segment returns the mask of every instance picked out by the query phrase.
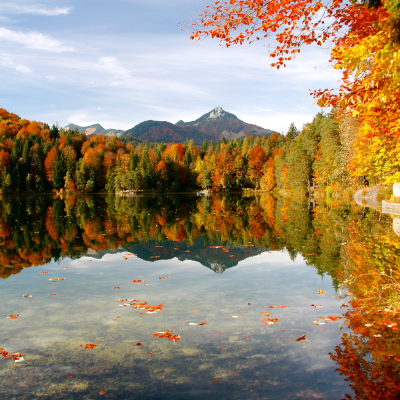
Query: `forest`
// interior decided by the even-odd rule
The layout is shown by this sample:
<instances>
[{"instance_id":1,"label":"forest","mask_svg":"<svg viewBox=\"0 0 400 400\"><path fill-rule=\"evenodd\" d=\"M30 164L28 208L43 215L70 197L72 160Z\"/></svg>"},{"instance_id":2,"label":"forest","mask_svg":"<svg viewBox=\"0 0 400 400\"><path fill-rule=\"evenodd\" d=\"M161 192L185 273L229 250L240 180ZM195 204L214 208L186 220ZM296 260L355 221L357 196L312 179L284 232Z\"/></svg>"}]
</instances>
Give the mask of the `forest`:
<instances>
[{"instance_id":1,"label":"forest","mask_svg":"<svg viewBox=\"0 0 400 400\"><path fill-rule=\"evenodd\" d=\"M293 123L285 135L276 133L268 137L249 136L241 139L214 141L204 141L200 147L188 140L184 143L167 144L161 143L150 145L144 142L131 141L108 136L94 135L90 137L76 130L65 130L39 122L22 119L17 115L0 108L0 155L1 191L44 191L53 189L71 192L120 192L124 190L168 191L173 192L198 188L225 191L248 189L271 191L276 189L312 191L318 188L329 192L340 186L374 184L382 181L373 169L353 174L351 170L354 150L352 144L357 136L357 122L349 118L338 119L336 109L327 114L319 113L299 131Z\"/></svg>"}]
</instances>

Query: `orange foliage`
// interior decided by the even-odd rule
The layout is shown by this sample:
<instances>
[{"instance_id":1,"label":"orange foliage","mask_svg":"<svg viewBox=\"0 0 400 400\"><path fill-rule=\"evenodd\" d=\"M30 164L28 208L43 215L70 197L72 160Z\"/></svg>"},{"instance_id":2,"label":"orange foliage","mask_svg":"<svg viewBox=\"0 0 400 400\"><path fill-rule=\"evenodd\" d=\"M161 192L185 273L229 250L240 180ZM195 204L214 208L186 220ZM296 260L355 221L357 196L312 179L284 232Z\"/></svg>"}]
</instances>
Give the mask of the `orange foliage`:
<instances>
[{"instance_id":1,"label":"orange foliage","mask_svg":"<svg viewBox=\"0 0 400 400\"><path fill-rule=\"evenodd\" d=\"M55 147L52 147L50 151L49 151L47 155L44 163L45 169L46 177L49 182L52 182L53 174L53 169L56 161L58 157L57 151Z\"/></svg>"}]
</instances>

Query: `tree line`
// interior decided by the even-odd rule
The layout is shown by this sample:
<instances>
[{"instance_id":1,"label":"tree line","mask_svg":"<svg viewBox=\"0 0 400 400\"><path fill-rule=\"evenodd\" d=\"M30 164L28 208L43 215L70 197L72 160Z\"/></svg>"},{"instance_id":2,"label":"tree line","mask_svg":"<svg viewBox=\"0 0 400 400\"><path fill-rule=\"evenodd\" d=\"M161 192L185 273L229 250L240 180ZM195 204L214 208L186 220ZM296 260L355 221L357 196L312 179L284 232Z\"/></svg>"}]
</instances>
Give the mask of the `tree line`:
<instances>
[{"instance_id":1,"label":"tree line","mask_svg":"<svg viewBox=\"0 0 400 400\"><path fill-rule=\"evenodd\" d=\"M111 193L126 190L150 190L175 192L192 188L197 188L227 191L246 189L258 189L270 191L276 189L298 189L307 191L343 184L374 182L374 177L367 176L352 178L349 168L353 155L352 143L356 138L357 124L349 118L338 120L335 109L327 114L319 113L299 131L293 123L286 134L274 134L268 137L249 136L239 139L203 142L202 146L198 146L191 140L182 143L168 144L158 143L151 145L143 142L139 143L107 136L95 135L90 137L76 130L64 130L54 125L50 128L47 124L23 119L0 108L0 168L2 192L13 191L42 191L51 189L86 192L106 191Z\"/></svg>"}]
</instances>

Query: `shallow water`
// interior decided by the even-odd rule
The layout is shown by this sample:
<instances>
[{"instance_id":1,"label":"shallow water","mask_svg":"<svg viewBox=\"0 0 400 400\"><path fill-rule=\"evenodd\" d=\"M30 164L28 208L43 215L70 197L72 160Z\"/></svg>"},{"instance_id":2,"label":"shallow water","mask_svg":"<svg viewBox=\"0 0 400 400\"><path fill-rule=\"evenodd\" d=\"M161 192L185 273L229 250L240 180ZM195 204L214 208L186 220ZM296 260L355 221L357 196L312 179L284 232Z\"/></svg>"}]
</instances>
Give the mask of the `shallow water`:
<instances>
[{"instance_id":1,"label":"shallow water","mask_svg":"<svg viewBox=\"0 0 400 400\"><path fill-rule=\"evenodd\" d=\"M46 204L37 211L37 199L22 199L19 204L28 212L25 217L10 204L8 221L3 211L3 224L10 224L10 234L4 238L3 251L16 227L11 224L11 215L17 215L21 233L27 224L38 224L28 234L41 236L36 242L40 249L43 265L22 268L18 274L9 273L0 283L1 347L9 353L23 352L24 362L16 363L11 359L0 359L1 399L94 399L98 398L129 399L338 399L354 393L329 356L340 343L343 334L350 331L343 318L336 321L323 320L318 317L343 316L341 293L330 275L321 276L316 268L299 253L296 257L284 247L274 251L268 246L260 247L260 237L243 234L245 244L232 243L217 235L212 243L203 240L193 223L205 215L204 209L199 210L199 199L192 198L184 203L180 200L173 219L179 224L184 219L193 225L182 241L165 235L162 241L151 229L155 222L144 223L144 218L153 218L156 211L142 208L136 203L135 212L113 208L97 202L87 220L87 225L96 220L95 215L103 206L109 222L96 232L98 249L87 247L93 229L82 224L84 210L63 202L64 220L75 218L73 223L65 222L64 234L60 223L51 227L50 222L62 218L54 213L58 204ZM54 228L58 230L60 246L82 247L82 237L86 244L85 252L70 258L66 249L61 256L55 256L56 240L46 242L45 236ZM123 306L125 299L147 302L149 306L163 305L161 310L150 314L144 309ZM121 221L140 214L140 218L125 231L122 224L112 228L110 222L112 212ZM157 332L171 331L181 339L174 341L153 336ZM117 231L119 240L108 237L108 250L98 240ZM52 261L42 257L47 245L52 248ZM135 224L144 229L133 238L132 228ZM269 325L265 318L278 318L278 322ZM24 253L16 244L13 255ZM93 349L85 349L86 344L98 345ZM151 235L145 239L137 238L147 232ZM40 215L47 215L46 221L40 223ZM182 225L169 227L169 232L178 229ZM213 230L223 231L221 222ZM74 239L65 240L72 230ZM314 325L315 320L329 323ZM165 206L169 200L163 199L160 204ZM212 207L208 215L218 212ZM16 319L6 317L20 313ZM305 340L294 341L305 334ZM66 279L53 282L56 277ZM146 282L132 283L133 279ZM311 304L325 307L316 309Z\"/></svg>"}]
</instances>

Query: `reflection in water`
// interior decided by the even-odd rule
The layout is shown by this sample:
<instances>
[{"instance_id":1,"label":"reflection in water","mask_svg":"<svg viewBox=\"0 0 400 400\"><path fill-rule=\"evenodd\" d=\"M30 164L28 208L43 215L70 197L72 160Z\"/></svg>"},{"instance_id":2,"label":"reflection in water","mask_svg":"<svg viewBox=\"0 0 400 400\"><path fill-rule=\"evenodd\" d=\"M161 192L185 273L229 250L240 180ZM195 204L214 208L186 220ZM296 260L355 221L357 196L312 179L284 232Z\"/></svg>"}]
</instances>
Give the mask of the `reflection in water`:
<instances>
[{"instance_id":1,"label":"reflection in water","mask_svg":"<svg viewBox=\"0 0 400 400\"><path fill-rule=\"evenodd\" d=\"M0 375L6 379L6 398L28 398L27 385L32 385L32 398L95 398L101 389L115 398L285 398L289 399L316 398L395 399L400 394L398 329L400 300L398 296L400 240L393 231L391 217L350 205L317 205L264 195L251 196L217 195L212 197L143 195L132 198L110 196L2 198L0 204L0 272L3 279L0 300L8 305L0 317L23 312L21 317L7 320L2 348L10 352L25 351L26 362L15 364L6 359L0 365ZM177 343L149 335L169 330L183 338ZM330 275L337 300L330 299L329 280L320 281L319 276ZM340 304L344 302L345 320L331 321L318 317L341 316ZM80 350L79 344L95 343L99 348ZM23 269L40 265L47 274L41 275L37 269ZM291 305L286 309L268 309L267 306ZM20 301L15 300L13 290L19 286ZM348 383L334 373L335 364ZM298 343L293 341L304 334L308 339ZM316 295L321 288L328 295ZM31 330L25 330L29 318ZM317 319L322 325L310 323ZM199 263L208 268L199 269ZM32 304L30 312L25 305Z\"/></svg>"}]
</instances>

